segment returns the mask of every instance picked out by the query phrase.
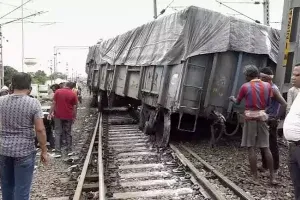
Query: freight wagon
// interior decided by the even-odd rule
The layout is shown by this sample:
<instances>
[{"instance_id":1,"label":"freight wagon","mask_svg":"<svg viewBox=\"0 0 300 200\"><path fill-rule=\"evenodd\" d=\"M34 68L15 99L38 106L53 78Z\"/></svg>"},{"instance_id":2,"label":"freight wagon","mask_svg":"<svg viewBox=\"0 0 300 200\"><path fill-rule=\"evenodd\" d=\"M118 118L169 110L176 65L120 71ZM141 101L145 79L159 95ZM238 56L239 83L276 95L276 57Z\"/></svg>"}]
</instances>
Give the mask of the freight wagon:
<instances>
[{"instance_id":1,"label":"freight wagon","mask_svg":"<svg viewBox=\"0 0 300 200\"><path fill-rule=\"evenodd\" d=\"M100 110L105 106L128 104L135 106L142 105L139 118L140 126L146 134L152 134L156 136L158 146L167 146L170 136L171 124L175 123L178 130L189 132L194 132L198 129L197 123L199 118L207 118L211 122L212 134L212 145L224 133L231 135L226 132L225 121L234 123L239 127L241 109L229 102L228 97L237 94L239 88L245 81L243 74L243 68L247 65L253 64L259 68L269 66L275 71L279 37L279 31L266 26L248 22L205 9L192 6L184 10L156 20L108 40L101 41L90 49L87 59L86 71L88 75L88 83ZM174 118L170 115L179 115Z\"/></svg>"}]
</instances>

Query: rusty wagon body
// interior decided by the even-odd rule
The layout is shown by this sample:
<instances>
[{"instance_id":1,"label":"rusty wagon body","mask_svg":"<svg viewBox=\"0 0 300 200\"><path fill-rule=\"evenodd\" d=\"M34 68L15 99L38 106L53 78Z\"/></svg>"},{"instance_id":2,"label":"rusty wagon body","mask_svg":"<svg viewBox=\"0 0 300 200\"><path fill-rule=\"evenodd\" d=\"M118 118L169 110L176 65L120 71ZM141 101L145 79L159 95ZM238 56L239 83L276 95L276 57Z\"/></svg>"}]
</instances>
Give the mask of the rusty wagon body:
<instances>
[{"instance_id":1,"label":"rusty wagon body","mask_svg":"<svg viewBox=\"0 0 300 200\"><path fill-rule=\"evenodd\" d=\"M184 10L156 20L108 40L102 41L89 49L86 71L88 75L88 84L92 90L99 106L104 106L103 101L106 100L110 106L114 100L119 99L118 103L141 104L140 126L148 133L154 133L161 136L159 142L164 145L168 143L170 132L170 115L174 113L179 114L177 125L178 130L194 132L197 128L198 117L213 117L217 125L222 117L231 120L235 111L233 105L229 102L228 97L237 94L239 88L245 81L243 74L243 67L252 63L259 68L269 66L275 70L278 49L279 31L266 26L248 22L205 9L192 6Z\"/></svg>"}]
</instances>

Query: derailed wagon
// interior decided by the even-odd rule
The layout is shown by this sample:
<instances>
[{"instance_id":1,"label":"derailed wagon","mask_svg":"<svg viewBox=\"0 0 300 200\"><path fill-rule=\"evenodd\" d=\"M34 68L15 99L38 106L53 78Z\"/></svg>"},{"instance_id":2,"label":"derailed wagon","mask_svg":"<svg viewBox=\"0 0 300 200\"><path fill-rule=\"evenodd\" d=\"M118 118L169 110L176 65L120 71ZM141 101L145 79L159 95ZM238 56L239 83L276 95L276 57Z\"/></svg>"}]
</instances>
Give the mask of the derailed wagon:
<instances>
[{"instance_id":1,"label":"derailed wagon","mask_svg":"<svg viewBox=\"0 0 300 200\"><path fill-rule=\"evenodd\" d=\"M182 131L193 132L197 131L197 122L199 118L211 118L212 136L212 143L215 143L215 136L217 129L220 135L225 132L225 120L239 125L237 114L242 111L234 108L227 98L232 95L236 95L240 86L244 83L243 69L245 65L254 64L259 68L269 66L275 70L278 49L279 31L269 27L229 17L213 11L191 6L184 10L156 20L108 40L104 41L90 48L87 63L88 83L101 110L106 105L121 104L142 105L139 119L141 127L146 134L155 134L158 146L166 146L169 140L171 123L176 123L177 129ZM179 115L177 122L171 120L171 115Z\"/></svg>"}]
</instances>

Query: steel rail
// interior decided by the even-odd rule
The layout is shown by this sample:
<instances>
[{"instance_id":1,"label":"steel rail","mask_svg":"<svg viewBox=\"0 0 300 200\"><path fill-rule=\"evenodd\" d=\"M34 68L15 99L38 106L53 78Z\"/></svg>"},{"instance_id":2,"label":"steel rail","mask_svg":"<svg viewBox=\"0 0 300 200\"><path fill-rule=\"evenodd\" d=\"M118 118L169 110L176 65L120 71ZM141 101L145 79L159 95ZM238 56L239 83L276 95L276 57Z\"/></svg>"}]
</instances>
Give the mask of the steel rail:
<instances>
[{"instance_id":1,"label":"steel rail","mask_svg":"<svg viewBox=\"0 0 300 200\"><path fill-rule=\"evenodd\" d=\"M97 133L98 127L99 129L100 115L101 115L99 112L97 122L94 130L91 142L89 148L84 164L80 177L80 178L77 185L73 199L74 200L79 200L81 199L81 195L85 179L88 167L91 159L92 153L92 152L94 145ZM100 139L100 136L99 137Z\"/></svg>"},{"instance_id":2,"label":"steel rail","mask_svg":"<svg viewBox=\"0 0 300 200\"><path fill-rule=\"evenodd\" d=\"M99 132L98 147L98 164L99 184L99 200L105 200L105 192L104 175L103 163L103 159L102 154L103 156L102 149L102 140L103 128L102 124L103 120L103 116L101 112L100 114Z\"/></svg>"},{"instance_id":3,"label":"steel rail","mask_svg":"<svg viewBox=\"0 0 300 200\"><path fill-rule=\"evenodd\" d=\"M226 177L213 167L192 150L186 146L182 144L178 145L181 147L185 150L195 158L207 169L213 173L224 183L232 190L233 190L236 195L243 200L254 200L254 198L250 195L248 194L233 182Z\"/></svg>"},{"instance_id":4,"label":"steel rail","mask_svg":"<svg viewBox=\"0 0 300 200\"><path fill-rule=\"evenodd\" d=\"M170 143L170 148L174 151L177 157L183 164L184 165L188 167L196 178L201 184L211 197L212 199L217 200L226 200L226 199L211 183L201 174L199 170L197 170L195 166L187 159L175 145L171 144Z\"/></svg>"}]
</instances>

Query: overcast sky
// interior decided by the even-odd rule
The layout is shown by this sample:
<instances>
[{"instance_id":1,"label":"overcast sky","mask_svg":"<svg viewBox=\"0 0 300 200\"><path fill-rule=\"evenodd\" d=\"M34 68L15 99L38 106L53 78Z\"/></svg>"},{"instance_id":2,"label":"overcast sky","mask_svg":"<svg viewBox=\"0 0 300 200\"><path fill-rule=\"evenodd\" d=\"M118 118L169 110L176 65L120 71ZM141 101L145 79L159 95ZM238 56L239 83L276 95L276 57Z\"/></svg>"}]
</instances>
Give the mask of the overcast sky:
<instances>
[{"instance_id":1,"label":"overcast sky","mask_svg":"<svg viewBox=\"0 0 300 200\"><path fill-rule=\"evenodd\" d=\"M26 19L31 22L58 22L47 26L41 23L25 23L24 28L25 58L36 58L37 64L35 67L27 70L33 71L39 69L49 72L50 60L53 60L54 46L89 46L93 45L101 38L107 39L121 33L153 20L153 0L33 0L26 5L24 11L24 17L38 11L49 11L42 15ZM2 27L4 39L3 44L4 65L9 65L21 71L22 59L22 44L21 23L12 23ZM72 68L80 74L85 74L85 62L87 53L87 49L60 49L58 57L59 64L57 68L60 72L65 72L67 63L69 67L70 72ZM176 8L169 8L164 15L176 12L175 9L179 9L192 5L217 11L226 14L236 14L235 12L219 4L213 0L174 0L171 6ZM263 10L262 5L242 4L226 4L252 18L263 21ZM270 13L271 22L280 22L283 6L283 0L271 0ZM16 7L10 5L21 5L22 0L0 0L0 14L2 16ZM0 20L0 24L21 16L21 10L18 10ZM169 4L173 0L157 0L159 12ZM251 0L225 0L230 2L253 1ZM280 28L280 24L272 23L272 27ZM247 18L237 15L236 17L247 19Z\"/></svg>"}]
</instances>

